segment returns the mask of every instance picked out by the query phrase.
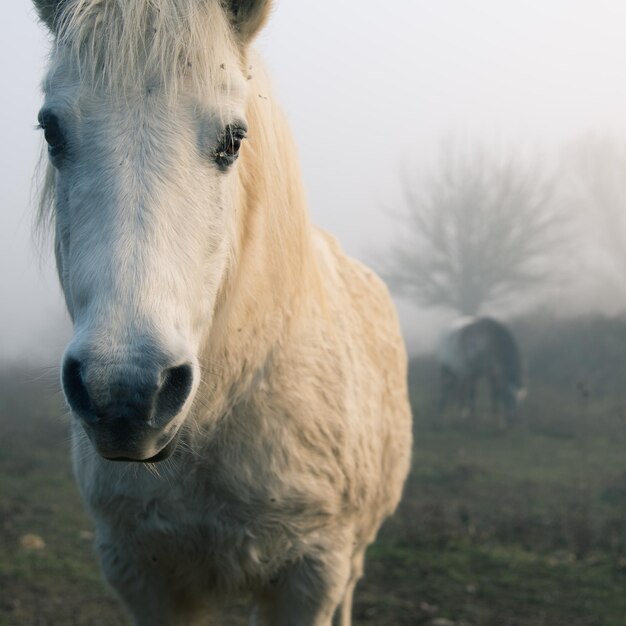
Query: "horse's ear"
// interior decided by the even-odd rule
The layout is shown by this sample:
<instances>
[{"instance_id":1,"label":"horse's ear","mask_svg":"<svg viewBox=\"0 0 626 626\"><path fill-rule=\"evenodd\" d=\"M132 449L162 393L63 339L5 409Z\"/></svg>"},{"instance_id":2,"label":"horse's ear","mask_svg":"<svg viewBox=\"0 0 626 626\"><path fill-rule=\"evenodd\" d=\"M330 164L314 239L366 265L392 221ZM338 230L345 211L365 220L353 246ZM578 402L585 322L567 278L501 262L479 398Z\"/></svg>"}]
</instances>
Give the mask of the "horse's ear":
<instances>
[{"instance_id":1,"label":"horse's ear","mask_svg":"<svg viewBox=\"0 0 626 626\"><path fill-rule=\"evenodd\" d=\"M33 0L36 9L40 18L48 27L52 31L56 31L57 20L65 0Z\"/></svg>"},{"instance_id":2,"label":"horse's ear","mask_svg":"<svg viewBox=\"0 0 626 626\"><path fill-rule=\"evenodd\" d=\"M228 12L236 33L244 44L249 43L263 26L268 18L272 5L272 0L225 0L225 7Z\"/></svg>"}]
</instances>

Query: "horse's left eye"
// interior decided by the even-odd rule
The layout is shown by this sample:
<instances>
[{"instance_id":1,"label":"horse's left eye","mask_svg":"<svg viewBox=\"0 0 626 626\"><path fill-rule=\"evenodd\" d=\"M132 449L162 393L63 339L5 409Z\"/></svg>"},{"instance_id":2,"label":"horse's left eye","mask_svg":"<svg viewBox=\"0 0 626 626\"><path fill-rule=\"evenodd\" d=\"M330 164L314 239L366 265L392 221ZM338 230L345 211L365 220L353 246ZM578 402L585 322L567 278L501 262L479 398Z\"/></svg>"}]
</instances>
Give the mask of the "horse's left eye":
<instances>
[{"instance_id":1,"label":"horse's left eye","mask_svg":"<svg viewBox=\"0 0 626 626\"><path fill-rule=\"evenodd\" d=\"M52 113L44 111L39 114L39 125L41 129L43 129L45 139L48 145L50 156L54 157L61 153L65 147L65 138L57 116Z\"/></svg>"},{"instance_id":2,"label":"horse's left eye","mask_svg":"<svg viewBox=\"0 0 626 626\"><path fill-rule=\"evenodd\" d=\"M238 158L239 152L242 142L246 137L246 129L238 126L228 125L225 130L222 138L215 153L215 158L216 162L221 168L225 168L232 164Z\"/></svg>"}]
</instances>

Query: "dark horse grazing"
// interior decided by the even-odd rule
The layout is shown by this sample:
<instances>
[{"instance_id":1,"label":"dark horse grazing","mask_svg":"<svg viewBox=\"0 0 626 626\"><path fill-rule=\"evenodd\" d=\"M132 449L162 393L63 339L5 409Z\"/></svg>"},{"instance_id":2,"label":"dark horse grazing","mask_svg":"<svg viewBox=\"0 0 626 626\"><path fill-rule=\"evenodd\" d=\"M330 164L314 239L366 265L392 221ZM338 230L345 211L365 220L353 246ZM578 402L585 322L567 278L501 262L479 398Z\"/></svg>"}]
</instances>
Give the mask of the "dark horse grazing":
<instances>
[{"instance_id":1,"label":"dark horse grazing","mask_svg":"<svg viewBox=\"0 0 626 626\"><path fill-rule=\"evenodd\" d=\"M507 423L514 418L518 407L525 395L522 364L519 349L510 331L501 323L488 317L475 318L469 317L458 320L443 336L439 346L438 358L441 369L441 391L439 412L442 417L450 401L456 401L460 406L464 417L475 418L476 391L478 382L482 379L487 380L490 389L492 412L500 418L503 412Z\"/></svg>"}]
</instances>

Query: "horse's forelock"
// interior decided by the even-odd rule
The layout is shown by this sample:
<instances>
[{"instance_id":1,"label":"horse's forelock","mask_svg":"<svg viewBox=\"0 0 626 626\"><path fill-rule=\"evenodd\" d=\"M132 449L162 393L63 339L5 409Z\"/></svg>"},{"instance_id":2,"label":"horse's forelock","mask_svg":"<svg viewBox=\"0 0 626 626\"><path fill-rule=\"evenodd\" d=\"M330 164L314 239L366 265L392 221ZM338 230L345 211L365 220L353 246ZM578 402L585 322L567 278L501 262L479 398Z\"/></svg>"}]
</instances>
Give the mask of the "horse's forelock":
<instances>
[{"instance_id":1,"label":"horse's forelock","mask_svg":"<svg viewBox=\"0 0 626 626\"><path fill-rule=\"evenodd\" d=\"M205 93L212 89L223 89L227 73L224 68L240 56L233 28L219 0L66 0L60 5L56 21L56 55L60 61L68 55L79 72L81 84L104 87L115 95L126 87L154 83L171 93L176 93L182 83L188 89L190 84Z\"/></svg>"}]
</instances>

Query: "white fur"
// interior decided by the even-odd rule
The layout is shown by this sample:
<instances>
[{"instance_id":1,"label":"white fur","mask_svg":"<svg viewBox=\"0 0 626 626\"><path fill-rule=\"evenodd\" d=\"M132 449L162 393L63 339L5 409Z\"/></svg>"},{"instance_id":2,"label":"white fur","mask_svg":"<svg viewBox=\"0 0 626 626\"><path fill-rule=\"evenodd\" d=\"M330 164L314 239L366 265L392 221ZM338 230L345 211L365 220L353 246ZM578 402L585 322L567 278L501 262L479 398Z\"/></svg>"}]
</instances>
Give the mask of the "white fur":
<instances>
[{"instance_id":1,"label":"white fur","mask_svg":"<svg viewBox=\"0 0 626 626\"><path fill-rule=\"evenodd\" d=\"M51 198L59 274L76 332L68 352L93 355L103 372L139 348L147 335L175 360L192 360L196 373L193 393L174 422L182 437L174 457L154 467L106 461L95 453L76 420L74 465L81 493L95 522L98 549L106 577L125 602L137 626L201 625L230 598L249 594L257 624L312 626L349 625L353 588L362 573L364 553L383 520L396 509L410 464L411 428L406 386L406 358L393 305L381 281L369 270L345 256L333 239L309 225L294 149L285 124L272 99L260 62L230 32L218 0L68 0L45 88L47 105L59 113L70 137L71 161L50 171L47 198ZM227 172L218 172L198 147L215 141L222 123L236 119L248 122L249 132L238 163ZM154 8L174 34L164 29L142 46L146 25L157 19ZM132 56L122 61L117 46Z\"/></svg>"}]
</instances>

